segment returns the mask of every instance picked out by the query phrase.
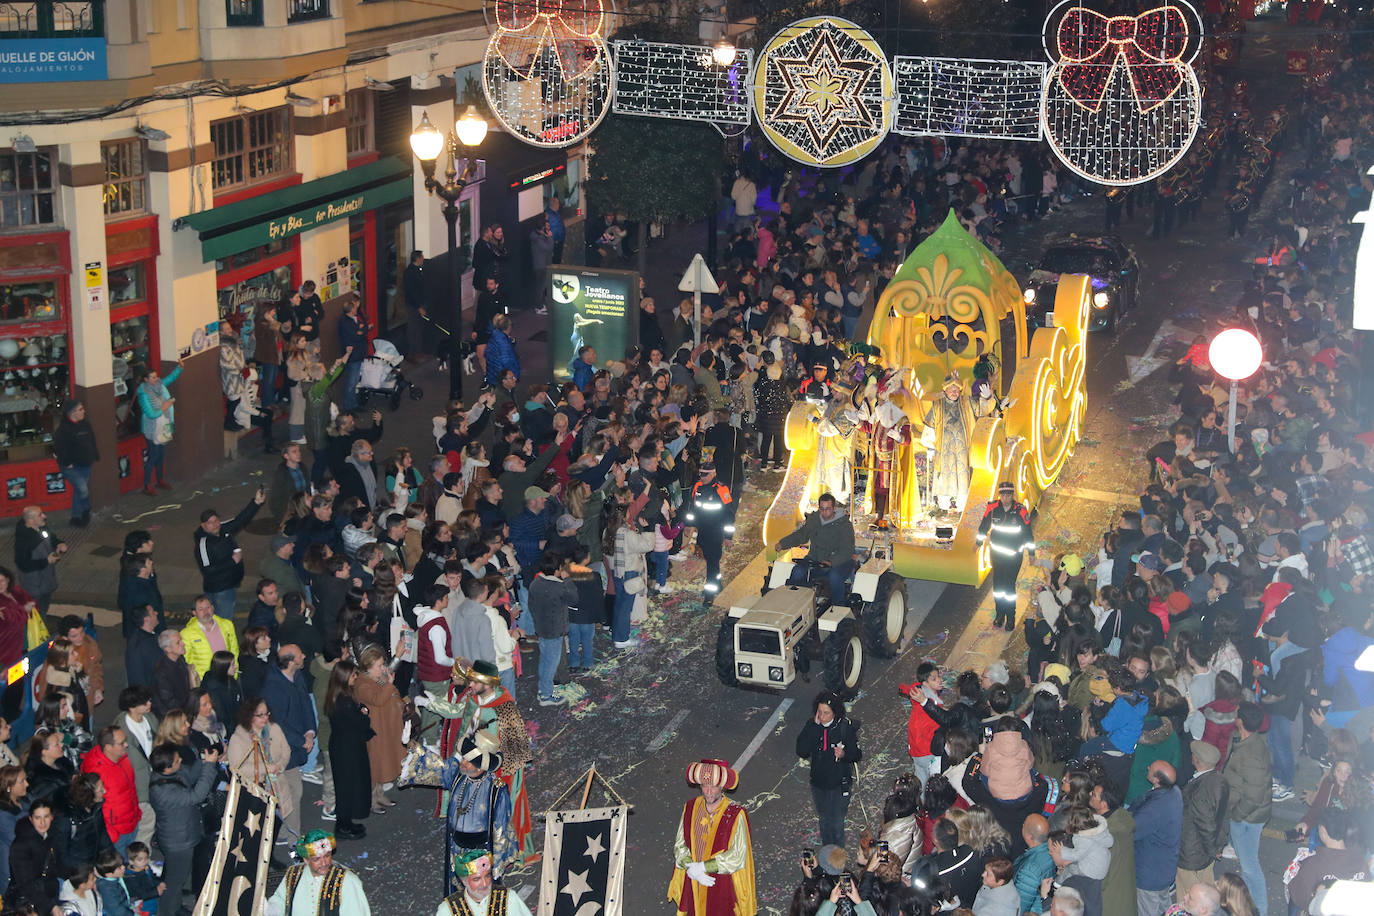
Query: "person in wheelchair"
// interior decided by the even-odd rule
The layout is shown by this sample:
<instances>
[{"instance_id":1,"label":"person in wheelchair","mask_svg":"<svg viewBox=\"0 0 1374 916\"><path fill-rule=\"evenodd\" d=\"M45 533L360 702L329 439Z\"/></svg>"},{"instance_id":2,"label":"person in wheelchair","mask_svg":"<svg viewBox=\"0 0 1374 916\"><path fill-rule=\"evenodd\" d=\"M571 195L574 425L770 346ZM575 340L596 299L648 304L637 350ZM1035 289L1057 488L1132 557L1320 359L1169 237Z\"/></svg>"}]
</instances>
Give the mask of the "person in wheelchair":
<instances>
[{"instance_id":1,"label":"person in wheelchair","mask_svg":"<svg viewBox=\"0 0 1374 916\"><path fill-rule=\"evenodd\" d=\"M847 585L855 571L855 536L851 520L838 506L836 498L829 491L819 497L817 511L809 514L795 531L781 539L775 547L779 551L809 543L808 555L794 567L787 584L808 585L813 577L813 571L822 571L828 584L831 603L842 602L846 599Z\"/></svg>"}]
</instances>

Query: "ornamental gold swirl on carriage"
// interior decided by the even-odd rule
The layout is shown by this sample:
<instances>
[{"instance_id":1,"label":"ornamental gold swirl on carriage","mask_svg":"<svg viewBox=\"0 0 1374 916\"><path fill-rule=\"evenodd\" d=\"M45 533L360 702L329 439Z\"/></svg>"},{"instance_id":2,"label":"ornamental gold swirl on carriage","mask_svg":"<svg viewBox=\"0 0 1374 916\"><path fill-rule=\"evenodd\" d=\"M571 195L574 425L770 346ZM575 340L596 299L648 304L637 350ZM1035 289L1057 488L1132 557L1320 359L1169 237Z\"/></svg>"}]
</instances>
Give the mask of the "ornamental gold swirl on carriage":
<instances>
[{"instance_id":1,"label":"ornamental gold swirl on carriage","mask_svg":"<svg viewBox=\"0 0 1374 916\"><path fill-rule=\"evenodd\" d=\"M1071 170L1090 180L1109 185L1129 185L1145 182L1167 171L1184 156L1201 122L1201 90L1191 64L1201 43L1202 23L1195 9L1183 0L1173 0L1135 16L1106 16L1081 5L1080 0L1064 0L1046 19L1043 35L1047 54L1053 62L1041 101L1041 126L1054 152Z\"/></svg>"}]
</instances>

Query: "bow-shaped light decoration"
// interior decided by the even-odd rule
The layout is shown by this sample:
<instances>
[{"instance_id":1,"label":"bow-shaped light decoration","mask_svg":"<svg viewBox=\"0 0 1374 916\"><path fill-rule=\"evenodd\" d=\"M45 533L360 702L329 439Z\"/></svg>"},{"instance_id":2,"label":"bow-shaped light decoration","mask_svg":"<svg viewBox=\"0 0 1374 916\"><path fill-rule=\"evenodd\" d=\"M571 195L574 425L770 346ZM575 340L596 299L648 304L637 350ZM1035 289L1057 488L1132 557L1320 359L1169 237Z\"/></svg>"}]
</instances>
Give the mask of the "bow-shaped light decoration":
<instances>
[{"instance_id":1,"label":"bow-shaped light decoration","mask_svg":"<svg viewBox=\"0 0 1374 916\"><path fill-rule=\"evenodd\" d=\"M527 78L546 45L552 47L565 82L581 75L594 65L604 50L604 13L603 0L495 0L497 32L492 38L496 51L510 69Z\"/></svg>"},{"instance_id":2,"label":"bow-shaped light decoration","mask_svg":"<svg viewBox=\"0 0 1374 916\"><path fill-rule=\"evenodd\" d=\"M1184 82L1184 54L1191 38L1188 17L1176 6L1162 6L1134 16L1104 16L1090 9L1074 6L1066 12L1057 29L1057 43L1062 66L1058 68L1058 80L1068 94L1081 106L1095 112L1101 107L1108 85L1117 66L1123 64L1127 68L1139 111L1146 112L1168 101Z\"/></svg>"}]
</instances>

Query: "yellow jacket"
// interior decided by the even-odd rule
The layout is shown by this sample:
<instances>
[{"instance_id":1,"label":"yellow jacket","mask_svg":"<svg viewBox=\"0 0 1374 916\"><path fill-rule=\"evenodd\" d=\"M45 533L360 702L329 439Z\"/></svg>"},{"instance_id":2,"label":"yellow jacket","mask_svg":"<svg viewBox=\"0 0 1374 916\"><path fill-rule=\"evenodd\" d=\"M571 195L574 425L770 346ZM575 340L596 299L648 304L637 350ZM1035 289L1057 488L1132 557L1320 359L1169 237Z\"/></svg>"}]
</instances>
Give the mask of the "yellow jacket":
<instances>
[{"instance_id":1,"label":"yellow jacket","mask_svg":"<svg viewBox=\"0 0 1374 916\"><path fill-rule=\"evenodd\" d=\"M208 671L214 651L198 619L193 618L181 631L186 653L186 660L196 671L202 679ZM232 622L217 616L211 618L219 628L227 650L237 658L239 651L236 633Z\"/></svg>"}]
</instances>

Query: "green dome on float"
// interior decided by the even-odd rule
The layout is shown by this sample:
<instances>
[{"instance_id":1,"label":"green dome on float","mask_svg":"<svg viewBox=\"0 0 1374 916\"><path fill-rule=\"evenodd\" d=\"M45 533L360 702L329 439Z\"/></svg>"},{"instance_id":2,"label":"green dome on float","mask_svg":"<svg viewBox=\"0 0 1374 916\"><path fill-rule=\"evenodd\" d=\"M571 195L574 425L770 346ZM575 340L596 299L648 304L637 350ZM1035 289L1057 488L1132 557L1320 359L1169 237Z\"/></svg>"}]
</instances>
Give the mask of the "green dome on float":
<instances>
[{"instance_id":1,"label":"green dome on float","mask_svg":"<svg viewBox=\"0 0 1374 916\"><path fill-rule=\"evenodd\" d=\"M958 372L967 384L973 380L973 366L984 353L990 353L998 366L1025 355L1029 344L1020 286L994 253L962 226L951 208L942 224L912 251L884 291L870 326L866 342L881 349L886 364L911 368L924 393L934 392L951 372ZM1002 320L1014 316L1015 340L1006 342L1015 352L1003 353Z\"/></svg>"}]
</instances>

